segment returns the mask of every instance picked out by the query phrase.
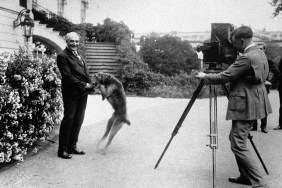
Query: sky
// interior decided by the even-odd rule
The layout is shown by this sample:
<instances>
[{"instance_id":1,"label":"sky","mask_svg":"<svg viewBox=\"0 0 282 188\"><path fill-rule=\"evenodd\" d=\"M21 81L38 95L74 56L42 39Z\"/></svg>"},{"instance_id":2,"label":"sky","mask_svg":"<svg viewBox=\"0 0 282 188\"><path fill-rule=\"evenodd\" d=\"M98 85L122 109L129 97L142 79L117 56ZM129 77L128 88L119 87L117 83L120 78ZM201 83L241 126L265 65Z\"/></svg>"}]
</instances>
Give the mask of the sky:
<instances>
[{"instance_id":1,"label":"sky","mask_svg":"<svg viewBox=\"0 0 282 188\"><path fill-rule=\"evenodd\" d=\"M270 0L90 0L88 16L90 18L86 21L95 25L98 23L102 24L104 19L109 18L117 22L122 22L127 25L129 29L137 33L164 32L176 31L179 32L211 31L211 23L231 23L235 26L247 25L252 27L255 30L261 30L265 28L268 31L282 31L282 15L273 18L273 14L274 8L269 4Z\"/></svg>"}]
</instances>

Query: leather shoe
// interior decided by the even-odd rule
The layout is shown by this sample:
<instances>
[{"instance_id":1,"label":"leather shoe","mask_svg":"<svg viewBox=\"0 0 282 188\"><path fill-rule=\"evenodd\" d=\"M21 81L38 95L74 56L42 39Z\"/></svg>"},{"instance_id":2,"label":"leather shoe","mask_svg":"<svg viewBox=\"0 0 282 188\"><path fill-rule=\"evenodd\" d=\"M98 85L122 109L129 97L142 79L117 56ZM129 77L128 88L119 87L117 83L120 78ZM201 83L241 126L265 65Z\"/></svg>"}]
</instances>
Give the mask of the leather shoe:
<instances>
[{"instance_id":1,"label":"leather shoe","mask_svg":"<svg viewBox=\"0 0 282 188\"><path fill-rule=\"evenodd\" d=\"M264 127L265 128L261 128L261 131L264 133L268 133L268 130Z\"/></svg>"},{"instance_id":2,"label":"leather shoe","mask_svg":"<svg viewBox=\"0 0 282 188\"><path fill-rule=\"evenodd\" d=\"M251 130L252 131L257 131L258 124L257 121L253 124L253 126Z\"/></svg>"},{"instance_id":3,"label":"leather shoe","mask_svg":"<svg viewBox=\"0 0 282 188\"><path fill-rule=\"evenodd\" d=\"M282 126L278 125L277 127L272 130L282 130Z\"/></svg>"},{"instance_id":4,"label":"leather shoe","mask_svg":"<svg viewBox=\"0 0 282 188\"><path fill-rule=\"evenodd\" d=\"M65 152L58 152L58 157L65 159L71 159L72 157L69 153Z\"/></svg>"},{"instance_id":5,"label":"leather shoe","mask_svg":"<svg viewBox=\"0 0 282 188\"><path fill-rule=\"evenodd\" d=\"M86 153L84 151L80 150L77 148L71 148L73 149L69 149L68 152L68 153L72 154L83 155Z\"/></svg>"},{"instance_id":6,"label":"leather shoe","mask_svg":"<svg viewBox=\"0 0 282 188\"><path fill-rule=\"evenodd\" d=\"M241 177L237 177L239 178L230 178L229 179L228 178L229 182L240 184L247 185L251 185L251 181L248 179Z\"/></svg>"},{"instance_id":7,"label":"leather shoe","mask_svg":"<svg viewBox=\"0 0 282 188\"><path fill-rule=\"evenodd\" d=\"M251 130L252 131L257 131L257 127L254 126Z\"/></svg>"}]
</instances>

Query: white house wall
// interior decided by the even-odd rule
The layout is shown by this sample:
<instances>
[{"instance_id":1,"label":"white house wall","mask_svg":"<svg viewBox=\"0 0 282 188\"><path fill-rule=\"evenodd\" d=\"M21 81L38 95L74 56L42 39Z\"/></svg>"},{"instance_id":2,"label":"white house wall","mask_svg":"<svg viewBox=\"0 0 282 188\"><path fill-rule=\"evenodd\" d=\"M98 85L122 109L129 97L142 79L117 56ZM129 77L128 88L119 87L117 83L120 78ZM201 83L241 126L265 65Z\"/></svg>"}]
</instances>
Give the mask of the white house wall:
<instances>
[{"instance_id":1,"label":"white house wall","mask_svg":"<svg viewBox=\"0 0 282 188\"><path fill-rule=\"evenodd\" d=\"M17 11L7 9L7 8L0 7L0 53L2 52L13 51L17 50L19 46L23 46L24 44L24 38L22 34L22 31L20 26L14 29L13 26L13 21L17 19L18 13ZM8 5L15 6L14 9L16 9L19 11L23 9L23 7L20 7L18 4L14 5L11 3L15 1L11 1Z\"/></svg>"},{"instance_id":2,"label":"white house wall","mask_svg":"<svg viewBox=\"0 0 282 188\"><path fill-rule=\"evenodd\" d=\"M19 12L25 7L23 7L19 6L19 0L0 0L0 7L4 7L9 10L13 10Z\"/></svg>"},{"instance_id":3,"label":"white house wall","mask_svg":"<svg viewBox=\"0 0 282 188\"><path fill-rule=\"evenodd\" d=\"M70 22L77 24L81 23L81 0L66 0L66 3L64 9L64 13L63 17L67 18ZM37 4L43 7L56 14L58 13L58 1L56 0L37 0ZM87 13L86 14L87 16Z\"/></svg>"},{"instance_id":4,"label":"white house wall","mask_svg":"<svg viewBox=\"0 0 282 188\"><path fill-rule=\"evenodd\" d=\"M57 12L58 8L58 0L47 0L49 1L45 0L37 0L37 4L43 7L56 14L57 14L58 10Z\"/></svg>"}]
</instances>

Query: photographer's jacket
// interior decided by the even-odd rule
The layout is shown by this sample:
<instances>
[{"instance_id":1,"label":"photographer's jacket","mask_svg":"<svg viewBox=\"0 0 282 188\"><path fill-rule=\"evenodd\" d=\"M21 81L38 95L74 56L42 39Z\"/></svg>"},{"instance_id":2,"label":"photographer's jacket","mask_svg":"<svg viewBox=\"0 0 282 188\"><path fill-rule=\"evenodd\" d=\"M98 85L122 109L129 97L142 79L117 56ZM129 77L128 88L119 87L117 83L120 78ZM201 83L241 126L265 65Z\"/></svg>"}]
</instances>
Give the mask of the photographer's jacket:
<instances>
[{"instance_id":1,"label":"photographer's jacket","mask_svg":"<svg viewBox=\"0 0 282 188\"><path fill-rule=\"evenodd\" d=\"M90 78L89 73L84 56L83 56L82 52L78 52L81 57L82 62L80 62L79 58L74 55L72 51L68 48L65 48L57 57L57 65L60 71L62 78L62 93L64 98L78 98L83 96L84 95L90 93L85 89L86 83L90 83Z\"/></svg>"},{"instance_id":2,"label":"photographer's jacket","mask_svg":"<svg viewBox=\"0 0 282 188\"><path fill-rule=\"evenodd\" d=\"M218 74L207 74L205 78L204 77L206 83L218 84L230 82L230 86L228 107L226 117L227 120L250 120L261 119L265 117L272 112L270 103L266 89L264 83L269 73L269 68L268 64L267 59L263 51L257 46L252 46L246 49L243 54L238 56L235 62L225 71Z\"/></svg>"}]
</instances>

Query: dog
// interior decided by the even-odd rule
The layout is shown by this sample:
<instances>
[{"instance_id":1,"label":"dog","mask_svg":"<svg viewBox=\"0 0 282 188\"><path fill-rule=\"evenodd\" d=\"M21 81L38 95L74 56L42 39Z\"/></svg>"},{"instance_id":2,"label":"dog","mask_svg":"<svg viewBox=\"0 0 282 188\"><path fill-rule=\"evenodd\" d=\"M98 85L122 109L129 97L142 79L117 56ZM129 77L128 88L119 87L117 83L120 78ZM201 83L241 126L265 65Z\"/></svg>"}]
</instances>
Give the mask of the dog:
<instances>
[{"instance_id":1,"label":"dog","mask_svg":"<svg viewBox=\"0 0 282 188\"><path fill-rule=\"evenodd\" d=\"M128 126L129 125L131 124L127 117L127 105L125 92L122 84L117 78L110 74L101 72L98 72L92 76L91 81L100 92L102 96L102 100L106 100L110 103L114 110L114 112L111 117L108 121L106 129L104 134L97 146L108 137L107 143L102 154L104 154L111 143L114 137L120 129L125 122Z\"/></svg>"}]
</instances>

